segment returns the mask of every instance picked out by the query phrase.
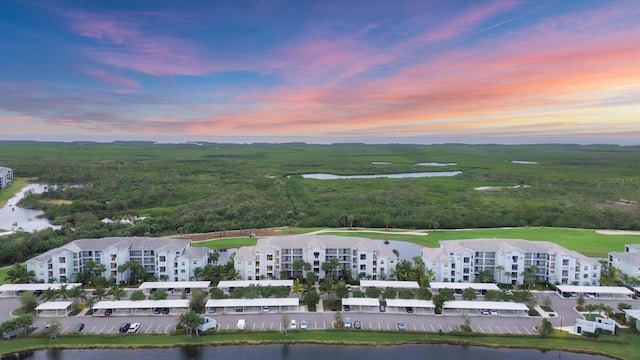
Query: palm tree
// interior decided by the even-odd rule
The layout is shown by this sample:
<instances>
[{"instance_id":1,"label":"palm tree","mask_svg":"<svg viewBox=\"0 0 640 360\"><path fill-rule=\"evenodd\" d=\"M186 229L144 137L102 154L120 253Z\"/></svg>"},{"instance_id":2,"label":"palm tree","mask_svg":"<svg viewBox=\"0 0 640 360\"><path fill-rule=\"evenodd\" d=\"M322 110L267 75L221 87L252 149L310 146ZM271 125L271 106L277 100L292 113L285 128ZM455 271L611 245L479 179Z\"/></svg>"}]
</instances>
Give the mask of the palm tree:
<instances>
[{"instance_id":1,"label":"palm tree","mask_svg":"<svg viewBox=\"0 0 640 360\"><path fill-rule=\"evenodd\" d=\"M13 284L22 283L29 283L35 281L35 273L32 271L28 271L26 265L22 265L16 262L12 267L12 268L8 270L6 276L8 281Z\"/></svg>"},{"instance_id":2,"label":"palm tree","mask_svg":"<svg viewBox=\"0 0 640 360\"><path fill-rule=\"evenodd\" d=\"M69 293L68 284L63 284L59 287L58 292L59 296L64 300L66 301L68 299L69 295Z\"/></svg>"},{"instance_id":3,"label":"palm tree","mask_svg":"<svg viewBox=\"0 0 640 360\"><path fill-rule=\"evenodd\" d=\"M504 266L500 265L497 265L495 268L495 269L498 273L498 281L499 283L503 283L503 279L502 275L505 269Z\"/></svg>"},{"instance_id":4,"label":"palm tree","mask_svg":"<svg viewBox=\"0 0 640 360\"><path fill-rule=\"evenodd\" d=\"M87 297L86 293L82 287L78 286L73 288L69 290L69 296L77 301L82 301L79 303L83 304L86 301Z\"/></svg>"},{"instance_id":5,"label":"palm tree","mask_svg":"<svg viewBox=\"0 0 640 360\"><path fill-rule=\"evenodd\" d=\"M57 291L51 288L48 288L43 292L42 297L43 301L47 302L51 301L55 301L60 295Z\"/></svg>"},{"instance_id":6,"label":"palm tree","mask_svg":"<svg viewBox=\"0 0 640 360\"><path fill-rule=\"evenodd\" d=\"M299 299L300 298L305 290L304 285L299 279L294 280L294 284L293 289L296 294L298 294Z\"/></svg>"},{"instance_id":7,"label":"palm tree","mask_svg":"<svg viewBox=\"0 0 640 360\"><path fill-rule=\"evenodd\" d=\"M197 327L202 324L203 320L195 311L188 311L188 312L181 314L179 320L179 325L181 325L191 337L194 337L197 332Z\"/></svg>"},{"instance_id":8,"label":"palm tree","mask_svg":"<svg viewBox=\"0 0 640 360\"><path fill-rule=\"evenodd\" d=\"M108 294L112 296L113 300L121 300L121 299L126 297L127 293L126 292L122 287L118 286L113 286L108 292Z\"/></svg>"},{"instance_id":9,"label":"palm tree","mask_svg":"<svg viewBox=\"0 0 640 360\"><path fill-rule=\"evenodd\" d=\"M106 296L107 292L107 290L102 286L99 285L94 289L93 294L98 301L100 301Z\"/></svg>"}]
</instances>

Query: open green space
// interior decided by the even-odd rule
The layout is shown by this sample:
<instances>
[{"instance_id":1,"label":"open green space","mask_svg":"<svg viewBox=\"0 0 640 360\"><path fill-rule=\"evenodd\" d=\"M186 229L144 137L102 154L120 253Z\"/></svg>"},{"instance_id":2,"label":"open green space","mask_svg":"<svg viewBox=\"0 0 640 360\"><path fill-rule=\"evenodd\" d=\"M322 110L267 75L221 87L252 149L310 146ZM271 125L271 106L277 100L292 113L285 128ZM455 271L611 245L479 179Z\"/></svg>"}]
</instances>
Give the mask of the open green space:
<instances>
[{"instance_id":1,"label":"open green space","mask_svg":"<svg viewBox=\"0 0 640 360\"><path fill-rule=\"evenodd\" d=\"M186 346L203 345L225 345L287 343L340 344L349 345L394 345L414 343L440 343L517 348L534 348L546 350L560 350L604 355L620 359L640 359L640 336L623 332L617 337L605 336L596 339L569 335L565 333L555 333L550 337L527 336L488 336L477 334L457 334L447 333L439 334L355 331L329 331L313 331L295 331L285 335L278 332L219 332L212 335L192 338L182 335L138 335L94 336L90 335L62 336L54 340L43 337L31 337L5 342L0 352L4 354L36 349L57 348L98 348L121 347L125 348Z\"/></svg>"},{"instance_id":2,"label":"open green space","mask_svg":"<svg viewBox=\"0 0 640 360\"><path fill-rule=\"evenodd\" d=\"M458 230L439 230L430 232L426 235L385 234L380 232L354 231L347 231L325 232L326 235L356 236L368 238L411 241L430 247L438 247L438 242L442 240L476 239L489 238L514 239L521 239L539 241L549 241L591 257L606 257L609 251L624 251L624 245L640 243L640 235L610 235L600 234L591 229L542 228L517 228L513 229L480 229Z\"/></svg>"},{"instance_id":3,"label":"open green space","mask_svg":"<svg viewBox=\"0 0 640 360\"><path fill-rule=\"evenodd\" d=\"M354 144L312 145L296 143L284 144L156 144L148 142L117 142L108 144L85 142L60 143L0 141L3 166L13 167L16 178L61 185L44 194L28 196L20 205L42 210L62 230L5 236L0 245L0 265L24 261L34 255L74 239L114 236L155 236L276 227L330 227L434 229L492 228L503 227L613 229L640 230L640 146L517 145L374 145ZM389 174L455 170L463 173L454 177L392 178L334 180L304 179L301 174L322 173L341 175ZM104 218L131 218L146 217L132 225L100 222ZM599 244L592 244L586 254L602 254L604 248ZM457 163L446 167L419 166L426 162ZM537 162L533 164L516 164L517 160ZM488 187L495 190L476 190Z\"/></svg>"},{"instance_id":4,"label":"open green space","mask_svg":"<svg viewBox=\"0 0 640 360\"><path fill-rule=\"evenodd\" d=\"M205 247L213 249L220 249L235 248L243 246L254 246L258 240L255 238L224 238L220 239L209 240L203 241L193 242L193 246L200 247Z\"/></svg>"},{"instance_id":5,"label":"open green space","mask_svg":"<svg viewBox=\"0 0 640 360\"><path fill-rule=\"evenodd\" d=\"M25 186L29 183L29 179L21 178L15 178L12 182L10 186L0 191L0 207L4 207L9 199L10 199Z\"/></svg>"}]
</instances>

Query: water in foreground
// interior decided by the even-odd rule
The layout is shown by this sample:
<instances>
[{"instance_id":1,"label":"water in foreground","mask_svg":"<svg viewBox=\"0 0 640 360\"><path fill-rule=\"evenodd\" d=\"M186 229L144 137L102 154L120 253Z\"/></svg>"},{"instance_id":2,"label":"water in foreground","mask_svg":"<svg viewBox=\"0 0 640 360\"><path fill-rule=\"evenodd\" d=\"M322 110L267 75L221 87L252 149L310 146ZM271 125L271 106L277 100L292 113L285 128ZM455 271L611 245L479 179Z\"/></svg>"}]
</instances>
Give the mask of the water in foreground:
<instances>
[{"instance_id":1,"label":"water in foreground","mask_svg":"<svg viewBox=\"0 0 640 360\"><path fill-rule=\"evenodd\" d=\"M545 351L522 349L498 349L470 346L446 345L407 345L374 347L365 346L304 345L270 345L193 347L158 349L109 349L87 350L41 350L26 354L21 359L37 360L46 359L82 360L101 359L129 359L152 360L162 359L181 360L191 359L244 360L296 360L300 359L311 360L350 360L357 359L378 360L411 359L464 360L478 359L505 360L538 360L550 359L577 360L603 360L609 358L598 356L556 351Z\"/></svg>"}]
</instances>

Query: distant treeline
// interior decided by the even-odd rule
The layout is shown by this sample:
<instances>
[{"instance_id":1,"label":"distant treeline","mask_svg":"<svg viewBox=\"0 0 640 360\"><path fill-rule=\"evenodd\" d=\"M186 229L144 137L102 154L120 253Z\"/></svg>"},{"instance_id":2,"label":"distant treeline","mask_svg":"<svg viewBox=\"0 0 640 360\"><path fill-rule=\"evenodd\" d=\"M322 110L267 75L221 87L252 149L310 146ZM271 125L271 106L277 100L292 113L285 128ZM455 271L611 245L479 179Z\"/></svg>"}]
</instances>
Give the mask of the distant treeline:
<instances>
[{"instance_id":1,"label":"distant treeline","mask_svg":"<svg viewBox=\"0 0 640 360\"><path fill-rule=\"evenodd\" d=\"M14 235L0 239L0 264L20 261L72 239L111 236L147 236L280 226L327 227L460 228L514 226L541 226L640 230L640 147L555 145L523 146L479 145L378 145L346 144L336 145L266 144L244 145L220 144L182 145L138 143L132 144L0 142L3 165L12 167L16 176L44 183L62 185L44 194L28 196L20 205L41 209L63 230ZM299 175L307 173L327 173L347 175L439 171L460 170L461 176L436 178L321 180L304 179ZM118 219L146 216L132 225L100 222L103 218ZM457 163L446 167L430 167L415 165L424 162ZM519 164L512 161L529 161L537 164ZM491 190L475 190L480 187L496 187Z\"/></svg>"}]
</instances>

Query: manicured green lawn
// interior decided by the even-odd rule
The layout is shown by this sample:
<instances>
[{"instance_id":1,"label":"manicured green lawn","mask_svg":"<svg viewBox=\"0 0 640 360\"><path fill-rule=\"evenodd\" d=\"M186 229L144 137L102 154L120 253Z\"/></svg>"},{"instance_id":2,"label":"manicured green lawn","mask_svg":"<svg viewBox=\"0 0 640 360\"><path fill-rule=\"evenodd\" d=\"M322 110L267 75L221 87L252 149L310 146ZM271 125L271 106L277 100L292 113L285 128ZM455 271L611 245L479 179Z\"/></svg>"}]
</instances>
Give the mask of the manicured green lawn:
<instances>
[{"instance_id":1,"label":"manicured green lawn","mask_svg":"<svg viewBox=\"0 0 640 360\"><path fill-rule=\"evenodd\" d=\"M207 336L192 338L182 335L169 336L165 335L120 335L98 336L63 336L52 341L41 337L33 337L4 342L0 352L6 354L30 349L59 348L140 347L161 347L195 345L218 345L284 343L302 343L360 345L388 345L414 343L445 343L496 347L529 348L583 352L606 355L621 359L640 359L640 335L623 332L617 337L603 335L597 339L581 337L558 332L551 337L544 338L536 336L486 336L479 334L466 335L462 334L410 333L355 331L313 331L297 331L285 335L278 332L220 332Z\"/></svg>"},{"instance_id":2,"label":"manicured green lawn","mask_svg":"<svg viewBox=\"0 0 640 360\"><path fill-rule=\"evenodd\" d=\"M372 232L360 232L350 231L330 232L324 233L345 236L358 236L368 238L411 241L431 247L437 247L439 241L444 240L487 238L520 239L552 242L590 257L606 257L609 251L624 251L624 245L640 243L640 235L608 235L598 234L596 230L586 229L542 228L515 228L513 229L484 229L462 230L438 230L426 236L416 235L383 234Z\"/></svg>"},{"instance_id":3,"label":"manicured green lawn","mask_svg":"<svg viewBox=\"0 0 640 360\"><path fill-rule=\"evenodd\" d=\"M193 242L193 246L201 247L205 247L213 249L235 248L243 246L253 246L257 243L257 238L223 238L221 239L217 239L195 242Z\"/></svg>"}]
</instances>

